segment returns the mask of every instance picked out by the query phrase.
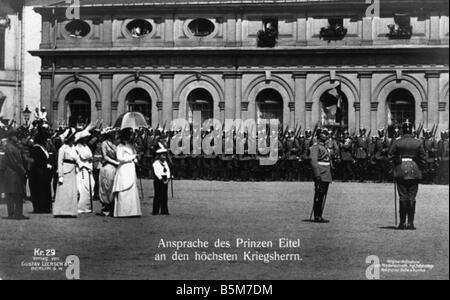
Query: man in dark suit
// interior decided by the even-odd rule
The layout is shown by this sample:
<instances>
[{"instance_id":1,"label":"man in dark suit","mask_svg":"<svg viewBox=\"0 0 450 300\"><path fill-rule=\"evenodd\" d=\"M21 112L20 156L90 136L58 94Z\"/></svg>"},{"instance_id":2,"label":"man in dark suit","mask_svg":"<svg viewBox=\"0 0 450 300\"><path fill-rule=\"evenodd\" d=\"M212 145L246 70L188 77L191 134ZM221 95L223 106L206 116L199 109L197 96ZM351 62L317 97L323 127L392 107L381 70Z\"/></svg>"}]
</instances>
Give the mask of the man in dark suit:
<instances>
[{"instance_id":1,"label":"man in dark suit","mask_svg":"<svg viewBox=\"0 0 450 300\"><path fill-rule=\"evenodd\" d=\"M322 216L325 204L325 200L328 193L329 186L332 181L332 172L331 174L332 165L330 151L326 148L325 143L329 135L327 129L317 129L317 141L310 149L310 153L311 165L313 172L315 184L315 188L314 205L313 209L314 213L314 222L319 223L328 223L329 221L324 219Z\"/></svg>"},{"instance_id":2,"label":"man in dark suit","mask_svg":"<svg viewBox=\"0 0 450 300\"><path fill-rule=\"evenodd\" d=\"M421 169L426 165L426 156L422 142L414 137L412 133L413 129L413 124L407 121L402 126L402 130L403 136L394 141L389 152L389 158L394 166L394 179L397 185L400 199L400 223L398 229L403 230L407 229L411 230L415 230L414 221L416 206L416 198L418 191L418 185L422 178L422 173ZM405 222L408 217L408 223Z\"/></svg>"},{"instance_id":3,"label":"man in dark suit","mask_svg":"<svg viewBox=\"0 0 450 300\"><path fill-rule=\"evenodd\" d=\"M4 173L4 184L7 201L8 219L24 220L29 219L23 215L23 201L26 195L25 187L26 181L26 172L21 152L19 146L18 137L18 131L12 128L7 134L8 142L5 148Z\"/></svg>"}]
</instances>

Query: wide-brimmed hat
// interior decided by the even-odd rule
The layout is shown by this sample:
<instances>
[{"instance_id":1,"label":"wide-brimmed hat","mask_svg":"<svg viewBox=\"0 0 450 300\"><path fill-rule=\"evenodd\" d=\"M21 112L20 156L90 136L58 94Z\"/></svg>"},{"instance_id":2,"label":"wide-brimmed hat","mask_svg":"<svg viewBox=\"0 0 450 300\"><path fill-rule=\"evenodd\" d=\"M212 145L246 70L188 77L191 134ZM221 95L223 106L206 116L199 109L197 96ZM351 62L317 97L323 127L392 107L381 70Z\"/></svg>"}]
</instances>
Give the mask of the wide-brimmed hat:
<instances>
[{"instance_id":1,"label":"wide-brimmed hat","mask_svg":"<svg viewBox=\"0 0 450 300\"><path fill-rule=\"evenodd\" d=\"M91 135L91 133L87 130L81 130L83 131L79 131L75 133L75 142L77 142L87 137L90 137Z\"/></svg>"},{"instance_id":2,"label":"wide-brimmed hat","mask_svg":"<svg viewBox=\"0 0 450 300\"><path fill-rule=\"evenodd\" d=\"M133 133L134 129L130 127L128 128L124 128L120 130L119 135L119 139L123 139L124 137L131 136Z\"/></svg>"},{"instance_id":3,"label":"wide-brimmed hat","mask_svg":"<svg viewBox=\"0 0 450 300\"><path fill-rule=\"evenodd\" d=\"M100 131L100 135L105 136L103 135L108 135L114 133L116 133L120 130L117 128L111 127L107 127L105 128Z\"/></svg>"},{"instance_id":4,"label":"wide-brimmed hat","mask_svg":"<svg viewBox=\"0 0 450 300\"><path fill-rule=\"evenodd\" d=\"M158 143L158 147L159 147L156 152L157 154L161 154L169 152L168 151L162 143Z\"/></svg>"},{"instance_id":5,"label":"wide-brimmed hat","mask_svg":"<svg viewBox=\"0 0 450 300\"><path fill-rule=\"evenodd\" d=\"M74 128L67 128L60 136L61 140L63 140L65 142L69 141L70 139L74 137L77 132Z\"/></svg>"}]
</instances>

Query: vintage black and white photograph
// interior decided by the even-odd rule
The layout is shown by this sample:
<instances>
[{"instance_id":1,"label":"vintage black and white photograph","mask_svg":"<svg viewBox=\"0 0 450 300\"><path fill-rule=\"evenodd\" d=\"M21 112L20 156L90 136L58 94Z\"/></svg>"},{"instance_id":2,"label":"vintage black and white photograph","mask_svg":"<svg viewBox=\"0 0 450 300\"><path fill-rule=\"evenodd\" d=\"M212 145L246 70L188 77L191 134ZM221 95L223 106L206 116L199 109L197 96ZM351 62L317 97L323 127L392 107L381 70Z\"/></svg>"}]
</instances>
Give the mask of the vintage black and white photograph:
<instances>
[{"instance_id":1,"label":"vintage black and white photograph","mask_svg":"<svg viewBox=\"0 0 450 300\"><path fill-rule=\"evenodd\" d=\"M178 281L379 280L449 280L449 0L0 0L0 280L174 280ZM248 285L192 286L181 284L172 295L276 295L272 285Z\"/></svg>"}]
</instances>

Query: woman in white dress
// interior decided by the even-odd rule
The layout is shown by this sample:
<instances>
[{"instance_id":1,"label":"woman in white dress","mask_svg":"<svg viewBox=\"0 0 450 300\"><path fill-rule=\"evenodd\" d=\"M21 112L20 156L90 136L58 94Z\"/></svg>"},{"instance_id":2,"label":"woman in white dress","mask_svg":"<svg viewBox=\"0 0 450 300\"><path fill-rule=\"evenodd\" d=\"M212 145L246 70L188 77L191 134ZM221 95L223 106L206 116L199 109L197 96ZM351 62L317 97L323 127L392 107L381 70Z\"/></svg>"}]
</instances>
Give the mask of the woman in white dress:
<instances>
[{"instance_id":1,"label":"woman in white dress","mask_svg":"<svg viewBox=\"0 0 450 300\"><path fill-rule=\"evenodd\" d=\"M141 211L135 164L137 163L137 158L136 151L130 142L134 131L130 128L126 128L121 131L120 136L121 143L117 146L116 155L119 165L117 169L113 188L115 204L114 207L114 217L139 217L142 215Z\"/></svg>"},{"instance_id":2,"label":"woman in white dress","mask_svg":"<svg viewBox=\"0 0 450 300\"><path fill-rule=\"evenodd\" d=\"M114 142L116 138L116 130L112 128L107 128L102 131L102 136L105 138L101 145L102 157L102 166L100 170L99 179L100 183L99 192L100 201L102 205L102 212L98 215L105 216L112 216L114 212L114 199L113 186L117 168L119 164L116 157L116 146Z\"/></svg>"},{"instance_id":3,"label":"woman in white dress","mask_svg":"<svg viewBox=\"0 0 450 300\"><path fill-rule=\"evenodd\" d=\"M78 211L78 195L76 174L76 170L81 162L74 145L75 133L77 132L72 128L68 128L60 137L64 143L59 150L58 155L58 176L59 176L53 209L53 214L55 218L60 217L77 217Z\"/></svg>"},{"instance_id":4,"label":"woman in white dress","mask_svg":"<svg viewBox=\"0 0 450 300\"><path fill-rule=\"evenodd\" d=\"M90 134L88 130L85 130L80 132L76 133L75 138L76 146L76 150L78 154L80 162L78 166L77 179L77 186L79 194L78 210L78 214L91 213L93 209L92 206L92 198L94 193L94 189L95 183L92 172L93 170L93 155L91 150L87 144L87 139L89 138Z\"/></svg>"}]
</instances>

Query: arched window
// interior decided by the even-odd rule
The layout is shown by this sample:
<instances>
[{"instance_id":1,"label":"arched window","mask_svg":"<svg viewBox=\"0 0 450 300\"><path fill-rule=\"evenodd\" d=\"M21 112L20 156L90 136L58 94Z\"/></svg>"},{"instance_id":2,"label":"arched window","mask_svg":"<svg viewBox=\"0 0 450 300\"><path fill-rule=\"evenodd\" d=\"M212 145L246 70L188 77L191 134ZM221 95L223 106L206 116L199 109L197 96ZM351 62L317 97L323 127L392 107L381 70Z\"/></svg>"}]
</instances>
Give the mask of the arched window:
<instances>
[{"instance_id":1,"label":"arched window","mask_svg":"<svg viewBox=\"0 0 450 300\"><path fill-rule=\"evenodd\" d=\"M89 24L87 22L80 20L74 20L70 22L65 26L66 30L72 38L82 38L86 36L90 33L91 29Z\"/></svg>"},{"instance_id":2,"label":"arched window","mask_svg":"<svg viewBox=\"0 0 450 300\"><path fill-rule=\"evenodd\" d=\"M87 92L82 89L74 89L68 93L65 100L66 100L68 110L67 114L69 121L69 127L83 127L90 122L91 118L91 100Z\"/></svg>"},{"instance_id":3,"label":"arched window","mask_svg":"<svg viewBox=\"0 0 450 300\"><path fill-rule=\"evenodd\" d=\"M152 110L151 108L152 100L148 92L141 88L137 88L132 90L127 94L126 98L127 108L129 112L140 112L146 117L148 124L151 124L152 116Z\"/></svg>"},{"instance_id":4,"label":"arched window","mask_svg":"<svg viewBox=\"0 0 450 300\"><path fill-rule=\"evenodd\" d=\"M283 124L283 99L280 93L274 89L265 89L259 93L256 99L257 109L257 118L259 124L259 120L264 120L277 119L279 120L279 124Z\"/></svg>"},{"instance_id":5,"label":"arched window","mask_svg":"<svg viewBox=\"0 0 450 300\"><path fill-rule=\"evenodd\" d=\"M341 91L340 86L337 87L329 90L322 94L320 98L321 117L321 121L323 126L348 128L348 100L345 94Z\"/></svg>"},{"instance_id":6,"label":"arched window","mask_svg":"<svg viewBox=\"0 0 450 300\"><path fill-rule=\"evenodd\" d=\"M202 88L198 88L191 92L188 97L189 114L188 118L190 123L202 124L207 120L213 118L213 98L211 94L207 90Z\"/></svg>"},{"instance_id":7,"label":"arched window","mask_svg":"<svg viewBox=\"0 0 450 300\"><path fill-rule=\"evenodd\" d=\"M415 102L414 97L409 91L405 89L400 88L396 89L390 93L387 99L388 117L387 116L388 125L400 125L408 119L411 123L415 123Z\"/></svg>"},{"instance_id":8,"label":"arched window","mask_svg":"<svg viewBox=\"0 0 450 300\"><path fill-rule=\"evenodd\" d=\"M152 29L152 25L148 21L140 19L137 19L132 21L127 24L127 29L134 38L138 38L143 37L151 33L153 28Z\"/></svg>"},{"instance_id":9,"label":"arched window","mask_svg":"<svg viewBox=\"0 0 450 300\"><path fill-rule=\"evenodd\" d=\"M215 28L214 24L209 20L204 18L200 18L192 21L188 24L188 27L190 31L194 36L199 37L205 37L210 35L214 32Z\"/></svg>"}]
</instances>

